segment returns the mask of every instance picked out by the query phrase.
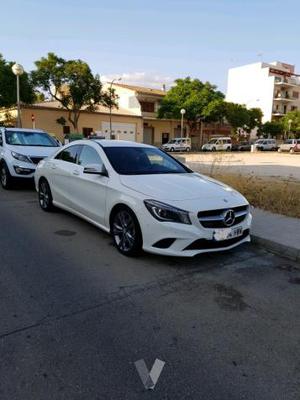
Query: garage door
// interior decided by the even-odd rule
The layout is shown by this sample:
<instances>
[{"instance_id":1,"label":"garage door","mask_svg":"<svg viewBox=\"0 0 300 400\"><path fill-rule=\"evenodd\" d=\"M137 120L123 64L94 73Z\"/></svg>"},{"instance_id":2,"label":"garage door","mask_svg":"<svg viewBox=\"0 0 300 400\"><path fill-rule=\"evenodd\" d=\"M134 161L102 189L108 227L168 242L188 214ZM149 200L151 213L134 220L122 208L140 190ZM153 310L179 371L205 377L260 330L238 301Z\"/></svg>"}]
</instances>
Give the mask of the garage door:
<instances>
[{"instance_id":1,"label":"garage door","mask_svg":"<svg viewBox=\"0 0 300 400\"><path fill-rule=\"evenodd\" d=\"M115 137L115 139L131 141L135 141L136 139L136 128L135 124L120 123L116 123L112 122L112 133ZM110 134L110 126L109 122L102 122L102 134L107 138L109 138Z\"/></svg>"},{"instance_id":2,"label":"garage door","mask_svg":"<svg viewBox=\"0 0 300 400\"><path fill-rule=\"evenodd\" d=\"M154 136L154 128L152 127L144 127L143 134L143 142L147 144L153 144Z\"/></svg>"}]
</instances>

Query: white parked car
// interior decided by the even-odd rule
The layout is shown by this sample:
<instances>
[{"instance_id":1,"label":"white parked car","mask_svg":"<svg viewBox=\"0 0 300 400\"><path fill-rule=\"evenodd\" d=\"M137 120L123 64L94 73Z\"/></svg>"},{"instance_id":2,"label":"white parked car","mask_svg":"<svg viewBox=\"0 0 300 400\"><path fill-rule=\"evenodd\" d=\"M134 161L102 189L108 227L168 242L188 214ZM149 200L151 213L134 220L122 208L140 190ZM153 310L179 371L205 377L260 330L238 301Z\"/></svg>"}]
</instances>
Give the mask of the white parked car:
<instances>
[{"instance_id":1,"label":"white parked car","mask_svg":"<svg viewBox=\"0 0 300 400\"><path fill-rule=\"evenodd\" d=\"M54 155L40 162L35 173L35 182L41 208L46 211L52 210L54 205L81 217L112 235L115 245L122 254L135 255L142 249L148 252L175 256L193 256L199 253L230 249L244 242L250 241L250 227L252 218L247 200L236 191L221 183L192 171L168 154L153 146L131 142L111 140L80 140L65 146Z\"/></svg>"},{"instance_id":2,"label":"white parked car","mask_svg":"<svg viewBox=\"0 0 300 400\"><path fill-rule=\"evenodd\" d=\"M282 152L287 151L292 153L295 151L295 147L300 145L300 139L286 139L283 144L279 145L278 152Z\"/></svg>"},{"instance_id":3,"label":"white parked car","mask_svg":"<svg viewBox=\"0 0 300 400\"><path fill-rule=\"evenodd\" d=\"M33 178L36 166L41 160L55 152L59 146L58 142L44 131L38 130L15 128L0 128L0 180L3 188L7 189L11 188L14 181L21 178L24 179Z\"/></svg>"},{"instance_id":4,"label":"white parked car","mask_svg":"<svg viewBox=\"0 0 300 400\"><path fill-rule=\"evenodd\" d=\"M220 137L218 138L213 138L209 140L209 142L203 145L202 148L203 151L231 151L232 146L232 142L230 137Z\"/></svg>"},{"instance_id":5,"label":"white parked car","mask_svg":"<svg viewBox=\"0 0 300 400\"><path fill-rule=\"evenodd\" d=\"M161 148L165 151L175 152L176 151L184 151L189 152L191 149L191 139L189 138L174 138L169 141L161 146Z\"/></svg>"},{"instance_id":6,"label":"white parked car","mask_svg":"<svg viewBox=\"0 0 300 400\"><path fill-rule=\"evenodd\" d=\"M254 146L255 146L256 149L262 151L276 151L278 148L277 143L275 139L260 139L256 141Z\"/></svg>"}]
</instances>

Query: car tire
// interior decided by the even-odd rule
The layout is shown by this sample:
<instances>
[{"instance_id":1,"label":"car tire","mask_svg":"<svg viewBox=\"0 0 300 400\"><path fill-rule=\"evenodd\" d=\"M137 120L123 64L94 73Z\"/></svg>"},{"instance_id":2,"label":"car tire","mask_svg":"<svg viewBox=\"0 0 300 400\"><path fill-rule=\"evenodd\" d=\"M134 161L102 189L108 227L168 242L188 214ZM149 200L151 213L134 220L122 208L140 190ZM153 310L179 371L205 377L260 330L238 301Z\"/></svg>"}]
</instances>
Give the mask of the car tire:
<instances>
[{"instance_id":1,"label":"car tire","mask_svg":"<svg viewBox=\"0 0 300 400\"><path fill-rule=\"evenodd\" d=\"M39 182L38 190L38 194L39 202L41 209L46 212L52 212L54 208L53 203L53 199L51 191L49 184L46 179L41 179Z\"/></svg>"},{"instance_id":2,"label":"car tire","mask_svg":"<svg viewBox=\"0 0 300 400\"><path fill-rule=\"evenodd\" d=\"M120 253L126 256L131 257L136 256L140 254L142 249L142 235L140 226L136 216L132 210L125 206L117 208L113 213L111 217L111 233L113 238L114 244Z\"/></svg>"},{"instance_id":3,"label":"car tire","mask_svg":"<svg viewBox=\"0 0 300 400\"><path fill-rule=\"evenodd\" d=\"M187 147L186 150L186 152L190 152L191 148L189 147Z\"/></svg>"},{"instance_id":4,"label":"car tire","mask_svg":"<svg viewBox=\"0 0 300 400\"><path fill-rule=\"evenodd\" d=\"M172 147L171 146L170 152L174 152L176 150Z\"/></svg>"},{"instance_id":5,"label":"car tire","mask_svg":"<svg viewBox=\"0 0 300 400\"><path fill-rule=\"evenodd\" d=\"M231 151L230 147L227 147L226 151L228 152Z\"/></svg>"},{"instance_id":6,"label":"car tire","mask_svg":"<svg viewBox=\"0 0 300 400\"><path fill-rule=\"evenodd\" d=\"M291 154L294 153L294 148L291 148L289 151Z\"/></svg>"},{"instance_id":7,"label":"car tire","mask_svg":"<svg viewBox=\"0 0 300 400\"><path fill-rule=\"evenodd\" d=\"M214 146L211 151L214 152L216 151L216 148Z\"/></svg>"},{"instance_id":8,"label":"car tire","mask_svg":"<svg viewBox=\"0 0 300 400\"><path fill-rule=\"evenodd\" d=\"M8 168L5 162L3 161L0 166L0 179L2 188L6 190L10 190L13 186L13 178L10 173Z\"/></svg>"}]
</instances>

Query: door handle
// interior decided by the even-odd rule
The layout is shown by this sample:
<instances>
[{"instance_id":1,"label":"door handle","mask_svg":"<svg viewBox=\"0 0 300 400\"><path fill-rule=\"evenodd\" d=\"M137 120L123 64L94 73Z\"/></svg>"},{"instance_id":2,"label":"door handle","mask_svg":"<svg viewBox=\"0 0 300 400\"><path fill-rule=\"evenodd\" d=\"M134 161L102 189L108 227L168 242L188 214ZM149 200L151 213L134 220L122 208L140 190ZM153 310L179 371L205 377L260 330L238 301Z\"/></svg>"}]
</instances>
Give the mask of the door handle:
<instances>
[{"instance_id":1,"label":"door handle","mask_svg":"<svg viewBox=\"0 0 300 400\"><path fill-rule=\"evenodd\" d=\"M51 164L51 169L56 169L56 165L55 164Z\"/></svg>"},{"instance_id":2,"label":"door handle","mask_svg":"<svg viewBox=\"0 0 300 400\"><path fill-rule=\"evenodd\" d=\"M72 174L76 176L80 175L80 172L77 170L75 170L71 173L74 173Z\"/></svg>"}]
</instances>

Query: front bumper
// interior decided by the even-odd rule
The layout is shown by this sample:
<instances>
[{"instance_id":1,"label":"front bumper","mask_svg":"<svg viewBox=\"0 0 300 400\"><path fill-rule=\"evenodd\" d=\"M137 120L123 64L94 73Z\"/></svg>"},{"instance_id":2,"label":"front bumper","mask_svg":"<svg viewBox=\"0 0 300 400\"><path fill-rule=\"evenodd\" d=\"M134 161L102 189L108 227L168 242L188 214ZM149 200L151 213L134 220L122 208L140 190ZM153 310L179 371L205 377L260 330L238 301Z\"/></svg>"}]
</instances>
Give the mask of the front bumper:
<instances>
[{"instance_id":1,"label":"front bumper","mask_svg":"<svg viewBox=\"0 0 300 400\"><path fill-rule=\"evenodd\" d=\"M250 242L250 231L252 219L250 212L243 221L234 227L242 227L242 235L232 239L228 239L224 241L217 241L213 239L214 232L218 230L217 228L203 228L199 221L193 220L191 225L172 223L159 222L152 217L146 215L139 219L141 226L143 237L143 248L145 251L157 254L172 256L191 257L201 253L222 251L231 249L245 242Z\"/></svg>"}]
</instances>

